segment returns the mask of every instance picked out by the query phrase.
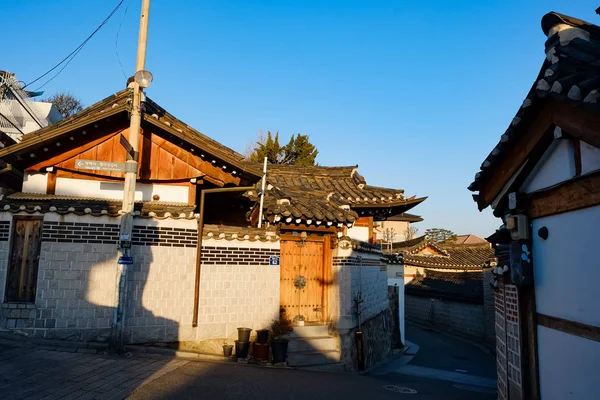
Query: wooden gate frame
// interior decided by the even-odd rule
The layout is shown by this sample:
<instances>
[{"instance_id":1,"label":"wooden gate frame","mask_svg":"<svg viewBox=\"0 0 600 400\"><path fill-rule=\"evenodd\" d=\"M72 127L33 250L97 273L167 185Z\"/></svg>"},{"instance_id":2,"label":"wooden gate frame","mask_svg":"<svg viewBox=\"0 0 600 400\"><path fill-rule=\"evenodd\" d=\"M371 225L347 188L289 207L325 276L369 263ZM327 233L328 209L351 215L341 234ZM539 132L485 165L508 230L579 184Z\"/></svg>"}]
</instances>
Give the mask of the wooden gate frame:
<instances>
[{"instance_id":1,"label":"wooden gate frame","mask_svg":"<svg viewBox=\"0 0 600 400\"><path fill-rule=\"evenodd\" d=\"M299 235L295 235L283 233L280 236L280 242L288 241L299 242L305 241L306 242L316 242L323 243L323 256L322 299L322 305L323 309L322 316L322 323L326 323L331 322L329 299L333 285L333 264L331 242L330 234L326 234L322 236L312 236L308 235L305 239L300 238Z\"/></svg>"}]
</instances>

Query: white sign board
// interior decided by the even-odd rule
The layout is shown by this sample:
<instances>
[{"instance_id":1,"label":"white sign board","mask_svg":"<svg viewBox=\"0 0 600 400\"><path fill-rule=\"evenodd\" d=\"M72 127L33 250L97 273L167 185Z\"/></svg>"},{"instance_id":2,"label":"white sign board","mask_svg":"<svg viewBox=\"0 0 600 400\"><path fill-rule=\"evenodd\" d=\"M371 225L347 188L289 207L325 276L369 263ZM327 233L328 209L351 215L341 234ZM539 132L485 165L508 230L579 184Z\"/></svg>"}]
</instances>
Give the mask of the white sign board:
<instances>
[{"instance_id":1,"label":"white sign board","mask_svg":"<svg viewBox=\"0 0 600 400\"><path fill-rule=\"evenodd\" d=\"M126 163L116 162L109 162L103 161L89 160L77 159L75 162L75 168L82 169L108 171L125 172L126 168Z\"/></svg>"}]
</instances>

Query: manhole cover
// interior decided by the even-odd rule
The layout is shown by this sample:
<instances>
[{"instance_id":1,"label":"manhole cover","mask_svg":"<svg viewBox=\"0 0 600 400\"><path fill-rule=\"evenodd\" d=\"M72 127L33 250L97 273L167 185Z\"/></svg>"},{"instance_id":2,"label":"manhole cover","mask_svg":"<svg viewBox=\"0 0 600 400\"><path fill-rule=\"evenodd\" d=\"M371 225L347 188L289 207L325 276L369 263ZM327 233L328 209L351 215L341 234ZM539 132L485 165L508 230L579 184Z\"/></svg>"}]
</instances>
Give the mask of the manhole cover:
<instances>
[{"instance_id":1,"label":"manhole cover","mask_svg":"<svg viewBox=\"0 0 600 400\"><path fill-rule=\"evenodd\" d=\"M401 386L395 385L384 385L383 388L384 389L392 392L406 394L415 394L419 393L416 390L409 388Z\"/></svg>"},{"instance_id":2,"label":"manhole cover","mask_svg":"<svg viewBox=\"0 0 600 400\"><path fill-rule=\"evenodd\" d=\"M453 384L453 387L464 390L474 392L483 393L487 393L492 394L497 393L497 390L493 388L478 386L474 385L460 384Z\"/></svg>"}]
</instances>

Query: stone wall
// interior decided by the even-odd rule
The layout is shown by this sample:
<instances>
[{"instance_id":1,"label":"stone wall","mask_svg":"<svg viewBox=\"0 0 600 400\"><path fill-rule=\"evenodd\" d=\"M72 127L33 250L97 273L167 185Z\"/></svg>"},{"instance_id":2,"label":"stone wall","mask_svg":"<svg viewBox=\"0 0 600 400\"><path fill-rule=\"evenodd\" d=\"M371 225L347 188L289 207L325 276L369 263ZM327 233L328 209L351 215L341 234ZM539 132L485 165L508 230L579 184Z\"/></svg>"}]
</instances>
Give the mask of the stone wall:
<instances>
[{"instance_id":1,"label":"stone wall","mask_svg":"<svg viewBox=\"0 0 600 400\"><path fill-rule=\"evenodd\" d=\"M484 336L484 317L483 306L479 305L462 302L437 299L426 297L405 294L405 315L407 320L411 320L419 323L429 325L450 332L465 335L482 340Z\"/></svg>"},{"instance_id":2,"label":"stone wall","mask_svg":"<svg viewBox=\"0 0 600 400\"><path fill-rule=\"evenodd\" d=\"M384 311L361 324L361 330L363 333L363 347L364 365L365 369L369 369L377 363L384 360L392 354L393 344L392 311L388 308ZM346 370L358 370L358 360L355 334L355 330L348 330L340 331L341 361Z\"/></svg>"},{"instance_id":3,"label":"stone wall","mask_svg":"<svg viewBox=\"0 0 600 400\"><path fill-rule=\"evenodd\" d=\"M496 343L496 336L495 327L496 323L495 318L496 313L495 310L495 291L490 285L493 280L492 268L483 269L483 297L484 331L483 338L485 342L494 353L496 349L495 341Z\"/></svg>"},{"instance_id":4,"label":"stone wall","mask_svg":"<svg viewBox=\"0 0 600 400\"><path fill-rule=\"evenodd\" d=\"M363 251L355 250L351 244L342 239L333 253L333 275L338 285L338 291L334 291L332 302L332 320L337 321L336 328L340 335L341 361L347 370L357 370L357 354L355 334L359 327L363 334L363 340L365 363L365 369L390 356L392 350L393 322L388 298L387 263L382 260L381 254L376 251ZM360 293L360 319L356 301Z\"/></svg>"},{"instance_id":5,"label":"stone wall","mask_svg":"<svg viewBox=\"0 0 600 400\"><path fill-rule=\"evenodd\" d=\"M126 341L136 343L183 341L212 343L211 349L219 348L225 338L234 338L237 327L246 326L255 329L267 327L279 314L279 266L269 266L269 256L279 255L279 239L273 236L267 241L256 240L211 238L203 240L203 258L200 286L198 326L192 328L197 237L195 220L163 220L135 219L134 223L132 252L134 264L129 266L125 334ZM118 218L49 214L44 216L36 298L35 304L3 304L0 325L24 328L39 337L93 341L104 341L108 339L116 301ZM0 290L4 291L8 256L7 224L0 224ZM0 213L0 220L12 218L12 214Z\"/></svg>"},{"instance_id":6,"label":"stone wall","mask_svg":"<svg viewBox=\"0 0 600 400\"><path fill-rule=\"evenodd\" d=\"M7 220L3 220L3 218L7 218L6 213L0 213L0 300L4 303L4 292L6 285L6 278L8 266L9 252L9 248L10 222Z\"/></svg>"}]
</instances>

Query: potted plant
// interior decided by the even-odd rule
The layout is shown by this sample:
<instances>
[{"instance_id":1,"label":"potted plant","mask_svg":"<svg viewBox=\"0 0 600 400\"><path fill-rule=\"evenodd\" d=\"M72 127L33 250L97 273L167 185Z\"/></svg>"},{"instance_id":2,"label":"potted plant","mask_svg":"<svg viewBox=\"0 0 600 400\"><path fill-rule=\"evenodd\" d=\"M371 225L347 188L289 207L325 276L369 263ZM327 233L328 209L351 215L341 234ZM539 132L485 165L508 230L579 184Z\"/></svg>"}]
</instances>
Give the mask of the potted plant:
<instances>
[{"instance_id":1,"label":"potted plant","mask_svg":"<svg viewBox=\"0 0 600 400\"><path fill-rule=\"evenodd\" d=\"M223 347L223 353L224 357L231 357L232 355L233 345L229 344L225 341L222 347Z\"/></svg>"},{"instance_id":2,"label":"potted plant","mask_svg":"<svg viewBox=\"0 0 600 400\"><path fill-rule=\"evenodd\" d=\"M305 323L304 316L300 315L296 315L293 320L295 326L300 326L300 327L305 325Z\"/></svg>"},{"instance_id":3,"label":"potted plant","mask_svg":"<svg viewBox=\"0 0 600 400\"><path fill-rule=\"evenodd\" d=\"M288 319L286 314L281 314L280 319L275 321L271 324L272 338L271 342L272 346L272 363L282 363L287 361L288 341L287 337L293 330L292 322Z\"/></svg>"}]
</instances>

